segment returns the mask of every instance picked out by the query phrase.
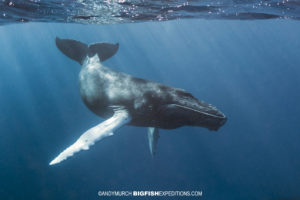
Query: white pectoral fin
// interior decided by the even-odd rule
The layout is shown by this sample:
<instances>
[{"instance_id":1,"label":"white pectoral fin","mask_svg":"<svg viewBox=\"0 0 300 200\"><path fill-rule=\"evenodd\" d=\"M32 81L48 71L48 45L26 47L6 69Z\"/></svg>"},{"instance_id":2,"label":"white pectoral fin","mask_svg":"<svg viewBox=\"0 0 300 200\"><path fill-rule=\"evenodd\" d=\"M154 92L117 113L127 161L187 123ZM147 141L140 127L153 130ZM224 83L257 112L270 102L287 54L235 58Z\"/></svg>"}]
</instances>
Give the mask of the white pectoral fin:
<instances>
[{"instance_id":1,"label":"white pectoral fin","mask_svg":"<svg viewBox=\"0 0 300 200\"><path fill-rule=\"evenodd\" d=\"M104 138L105 137L113 135L113 131L117 129L123 125L129 122L131 118L126 110L117 110L112 117L103 122L96 126L88 130L83 134L82 134L76 142L67 148L61 153L53 160L50 163L50 165L58 164L59 163L71 156L75 153L80 151L83 150L88 150L90 146L91 146L96 142Z\"/></svg>"},{"instance_id":2,"label":"white pectoral fin","mask_svg":"<svg viewBox=\"0 0 300 200\"><path fill-rule=\"evenodd\" d=\"M148 139L150 152L153 157L156 153L156 150L159 137L160 137L159 134L159 130L158 128L150 127L148 129Z\"/></svg>"}]
</instances>

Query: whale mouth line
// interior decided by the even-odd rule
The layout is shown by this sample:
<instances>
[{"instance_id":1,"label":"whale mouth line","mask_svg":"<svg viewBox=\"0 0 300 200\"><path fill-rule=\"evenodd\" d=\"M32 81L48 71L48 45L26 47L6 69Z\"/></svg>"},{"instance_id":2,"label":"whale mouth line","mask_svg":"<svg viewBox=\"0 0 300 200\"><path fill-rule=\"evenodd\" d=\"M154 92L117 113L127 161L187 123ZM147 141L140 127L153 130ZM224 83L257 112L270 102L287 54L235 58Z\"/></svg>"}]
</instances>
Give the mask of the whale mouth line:
<instances>
[{"instance_id":1,"label":"whale mouth line","mask_svg":"<svg viewBox=\"0 0 300 200\"><path fill-rule=\"evenodd\" d=\"M205 115L220 119L226 119L226 116L222 113L220 113L222 116L211 114L206 112L198 111L201 113Z\"/></svg>"},{"instance_id":2,"label":"whale mouth line","mask_svg":"<svg viewBox=\"0 0 300 200\"><path fill-rule=\"evenodd\" d=\"M197 110L192 108L188 108L189 109L202 114L208 116L219 119L226 119L226 116L222 113L219 111L218 110L218 114L219 114L221 115L217 115L206 112L199 110ZM186 108L188 107L184 107L186 106L176 105L177 106L182 108Z\"/></svg>"}]
</instances>

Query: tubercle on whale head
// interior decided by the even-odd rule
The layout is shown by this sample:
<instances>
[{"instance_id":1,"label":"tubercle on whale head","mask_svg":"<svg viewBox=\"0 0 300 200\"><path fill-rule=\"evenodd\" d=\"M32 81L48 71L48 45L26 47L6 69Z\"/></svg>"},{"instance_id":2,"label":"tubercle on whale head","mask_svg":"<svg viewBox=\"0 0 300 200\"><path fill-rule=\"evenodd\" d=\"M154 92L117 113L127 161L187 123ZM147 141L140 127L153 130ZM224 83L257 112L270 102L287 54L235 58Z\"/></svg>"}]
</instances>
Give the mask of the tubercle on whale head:
<instances>
[{"instance_id":1,"label":"tubercle on whale head","mask_svg":"<svg viewBox=\"0 0 300 200\"><path fill-rule=\"evenodd\" d=\"M194 113L191 113L188 120L189 121L189 125L196 126L204 127L212 131L217 131L226 123L227 119L227 117L220 111L215 107L211 105L210 105L203 107L201 106L197 111L195 116Z\"/></svg>"},{"instance_id":2,"label":"tubercle on whale head","mask_svg":"<svg viewBox=\"0 0 300 200\"><path fill-rule=\"evenodd\" d=\"M211 121L212 122L207 124L209 125L206 127L210 130L214 131L218 131L227 121L227 117L221 112L217 110L217 114L212 116Z\"/></svg>"},{"instance_id":3,"label":"tubercle on whale head","mask_svg":"<svg viewBox=\"0 0 300 200\"><path fill-rule=\"evenodd\" d=\"M227 117L224 116L224 118L220 118L217 124L217 126L210 128L209 129L209 130L218 131L227 121Z\"/></svg>"},{"instance_id":4,"label":"tubercle on whale head","mask_svg":"<svg viewBox=\"0 0 300 200\"><path fill-rule=\"evenodd\" d=\"M210 104L208 104L207 110L201 113L208 118L206 119L210 122L207 123L208 126L206 127L210 130L217 131L227 122L227 118L223 112L222 112L214 106Z\"/></svg>"}]
</instances>

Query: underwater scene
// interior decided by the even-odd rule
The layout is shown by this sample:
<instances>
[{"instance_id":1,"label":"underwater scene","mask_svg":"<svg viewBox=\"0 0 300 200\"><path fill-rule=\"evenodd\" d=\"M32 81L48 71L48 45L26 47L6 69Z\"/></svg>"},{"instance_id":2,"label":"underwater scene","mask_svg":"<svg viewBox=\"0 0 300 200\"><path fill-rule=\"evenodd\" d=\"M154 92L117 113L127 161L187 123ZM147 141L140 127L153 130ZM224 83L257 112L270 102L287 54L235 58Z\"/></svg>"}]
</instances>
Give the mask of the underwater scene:
<instances>
[{"instance_id":1,"label":"underwater scene","mask_svg":"<svg viewBox=\"0 0 300 200\"><path fill-rule=\"evenodd\" d=\"M60 1L10 1L2 0L0 7L0 200L74 200L122 199L251 200L300 200L300 65L300 2L296 0L278 0L166 1L100 1L96 0Z\"/></svg>"}]
</instances>

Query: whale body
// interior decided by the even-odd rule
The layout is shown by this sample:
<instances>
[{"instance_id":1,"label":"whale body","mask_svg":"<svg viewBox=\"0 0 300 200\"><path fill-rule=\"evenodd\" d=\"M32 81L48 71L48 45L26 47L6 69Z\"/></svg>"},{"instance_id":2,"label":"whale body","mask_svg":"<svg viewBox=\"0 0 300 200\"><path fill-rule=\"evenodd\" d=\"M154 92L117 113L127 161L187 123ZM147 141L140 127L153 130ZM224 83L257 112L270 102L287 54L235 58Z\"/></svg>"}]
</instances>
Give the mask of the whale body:
<instances>
[{"instance_id":1,"label":"whale body","mask_svg":"<svg viewBox=\"0 0 300 200\"><path fill-rule=\"evenodd\" d=\"M102 62L114 55L118 51L119 44L99 43L89 45L73 40L56 38L56 45L61 52L70 58L80 63L82 66L79 76L79 84L81 97L86 106L95 114L107 120L92 128L87 131L72 145L65 150L49 164L51 165L59 163L80 150L86 150L97 141L107 136L113 135L113 131L126 124L136 126L148 127L149 148L152 155L156 153L156 148L159 135L158 129L174 129L183 126L198 126L217 131L227 120L226 116L215 107L197 99L190 93L182 89L172 87L151 81L131 76L131 75L116 71L104 66Z\"/></svg>"}]
</instances>

